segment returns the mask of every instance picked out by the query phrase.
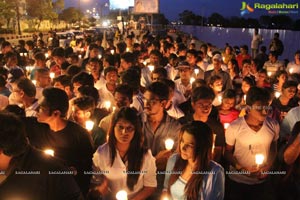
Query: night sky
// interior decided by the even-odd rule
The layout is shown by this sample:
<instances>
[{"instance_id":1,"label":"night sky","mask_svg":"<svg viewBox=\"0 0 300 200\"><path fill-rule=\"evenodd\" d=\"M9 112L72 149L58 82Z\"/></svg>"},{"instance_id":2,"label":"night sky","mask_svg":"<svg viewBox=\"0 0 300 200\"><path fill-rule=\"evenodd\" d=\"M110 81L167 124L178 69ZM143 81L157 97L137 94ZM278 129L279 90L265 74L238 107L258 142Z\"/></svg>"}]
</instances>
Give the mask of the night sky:
<instances>
[{"instance_id":1,"label":"night sky","mask_svg":"<svg viewBox=\"0 0 300 200\"><path fill-rule=\"evenodd\" d=\"M160 12L165 14L166 17L170 20L176 20L180 17L177 15L185 10L189 10L193 12L198 15L203 15L208 18L212 13L216 12L226 17L237 16L241 17L240 12L243 0L160 0ZM96 6L96 1L98 5L103 4L109 0L80 0L81 8L84 9L90 9ZM254 3L298 3L294 0L246 0L244 1L253 7ZM249 18L258 18L262 15L271 15L264 10L262 11L257 9L252 13L247 14L242 17ZM65 0L65 7L75 6L76 8L79 0ZM289 14L290 17L294 19L300 19L300 9L298 9L299 14ZM298 2L300 8L300 2Z\"/></svg>"}]
</instances>

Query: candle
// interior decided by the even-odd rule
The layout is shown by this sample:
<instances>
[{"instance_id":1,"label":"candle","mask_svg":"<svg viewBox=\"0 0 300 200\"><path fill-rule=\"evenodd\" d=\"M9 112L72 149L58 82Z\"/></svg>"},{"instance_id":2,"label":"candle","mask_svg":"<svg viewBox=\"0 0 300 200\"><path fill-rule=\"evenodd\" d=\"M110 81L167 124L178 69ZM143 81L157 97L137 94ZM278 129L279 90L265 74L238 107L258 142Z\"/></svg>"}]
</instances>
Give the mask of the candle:
<instances>
[{"instance_id":1,"label":"candle","mask_svg":"<svg viewBox=\"0 0 300 200\"><path fill-rule=\"evenodd\" d=\"M255 157L255 163L257 164L257 168L259 168L259 167L264 161L264 155L262 154L256 154Z\"/></svg>"},{"instance_id":2,"label":"candle","mask_svg":"<svg viewBox=\"0 0 300 200\"><path fill-rule=\"evenodd\" d=\"M50 72L50 78L53 79L55 78L55 73L54 72Z\"/></svg>"},{"instance_id":3,"label":"candle","mask_svg":"<svg viewBox=\"0 0 300 200\"><path fill-rule=\"evenodd\" d=\"M148 65L147 64L147 62L145 61L143 61L144 66Z\"/></svg>"},{"instance_id":4,"label":"candle","mask_svg":"<svg viewBox=\"0 0 300 200\"><path fill-rule=\"evenodd\" d=\"M243 97L243 98L246 103L246 97L247 99L246 93Z\"/></svg>"},{"instance_id":5,"label":"candle","mask_svg":"<svg viewBox=\"0 0 300 200\"><path fill-rule=\"evenodd\" d=\"M54 150L50 149L46 149L45 148L44 153L53 157L54 157Z\"/></svg>"},{"instance_id":6,"label":"candle","mask_svg":"<svg viewBox=\"0 0 300 200\"><path fill-rule=\"evenodd\" d=\"M293 68L290 68L289 71L290 74L292 74L294 70Z\"/></svg>"},{"instance_id":7,"label":"candle","mask_svg":"<svg viewBox=\"0 0 300 200\"><path fill-rule=\"evenodd\" d=\"M224 123L224 125L223 125L225 130L229 127L230 123Z\"/></svg>"},{"instance_id":8,"label":"candle","mask_svg":"<svg viewBox=\"0 0 300 200\"><path fill-rule=\"evenodd\" d=\"M127 192L124 190L120 190L122 191L117 192L116 197L117 200L128 200L127 196Z\"/></svg>"},{"instance_id":9,"label":"candle","mask_svg":"<svg viewBox=\"0 0 300 200\"><path fill-rule=\"evenodd\" d=\"M82 48L79 50L83 52L84 50L84 48Z\"/></svg>"},{"instance_id":10,"label":"candle","mask_svg":"<svg viewBox=\"0 0 300 200\"><path fill-rule=\"evenodd\" d=\"M35 86L37 82L36 80L32 80L32 82Z\"/></svg>"},{"instance_id":11,"label":"candle","mask_svg":"<svg viewBox=\"0 0 300 200\"><path fill-rule=\"evenodd\" d=\"M280 92L276 91L274 95L275 95L276 98L279 98L281 94Z\"/></svg>"},{"instance_id":12,"label":"candle","mask_svg":"<svg viewBox=\"0 0 300 200\"><path fill-rule=\"evenodd\" d=\"M216 135L217 134L213 134L213 138L212 149L212 154L214 154L215 145Z\"/></svg>"},{"instance_id":13,"label":"candle","mask_svg":"<svg viewBox=\"0 0 300 200\"><path fill-rule=\"evenodd\" d=\"M94 122L90 120L88 120L85 122L85 126L88 131L91 131L92 130L94 126Z\"/></svg>"},{"instance_id":14,"label":"candle","mask_svg":"<svg viewBox=\"0 0 300 200\"><path fill-rule=\"evenodd\" d=\"M82 57L82 55L78 55L78 58L81 59Z\"/></svg>"},{"instance_id":15,"label":"candle","mask_svg":"<svg viewBox=\"0 0 300 200\"><path fill-rule=\"evenodd\" d=\"M152 65L148 65L148 67L151 73L152 73L153 69L154 71L154 66Z\"/></svg>"},{"instance_id":16,"label":"candle","mask_svg":"<svg viewBox=\"0 0 300 200\"><path fill-rule=\"evenodd\" d=\"M100 53L98 56L98 59L101 59L102 57L102 55Z\"/></svg>"},{"instance_id":17,"label":"candle","mask_svg":"<svg viewBox=\"0 0 300 200\"><path fill-rule=\"evenodd\" d=\"M114 49L110 50L111 54L114 55L114 50L112 50Z\"/></svg>"},{"instance_id":18,"label":"candle","mask_svg":"<svg viewBox=\"0 0 300 200\"><path fill-rule=\"evenodd\" d=\"M199 74L199 69L197 68L193 70L195 71L194 72L196 76Z\"/></svg>"},{"instance_id":19,"label":"candle","mask_svg":"<svg viewBox=\"0 0 300 200\"><path fill-rule=\"evenodd\" d=\"M267 76L268 74L269 78L272 74L272 72L267 72Z\"/></svg>"},{"instance_id":20,"label":"candle","mask_svg":"<svg viewBox=\"0 0 300 200\"><path fill-rule=\"evenodd\" d=\"M45 57L48 58L49 56L49 54L47 53L45 53Z\"/></svg>"},{"instance_id":21,"label":"candle","mask_svg":"<svg viewBox=\"0 0 300 200\"><path fill-rule=\"evenodd\" d=\"M165 140L165 147L167 150L171 150L172 149L174 144L174 140L169 138Z\"/></svg>"},{"instance_id":22,"label":"candle","mask_svg":"<svg viewBox=\"0 0 300 200\"><path fill-rule=\"evenodd\" d=\"M20 53L21 58L23 55L24 57L24 53Z\"/></svg>"},{"instance_id":23,"label":"candle","mask_svg":"<svg viewBox=\"0 0 300 200\"><path fill-rule=\"evenodd\" d=\"M225 57L223 55L222 59L224 63L225 60Z\"/></svg>"},{"instance_id":24,"label":"candle","mask_svg":"<svg viewBox=\"0 0 300 200\"><path fill-rule=\"evenodd\" d=\"M116 109L116 107L114 105L112 108L113 113Z\"/></svg>"},{"instance_id":25,"label":"candle","mask_svg":"<svg viewBox=\"0 0 300 200\"><path fill-rule=\"evenodd\" d=\"M27 56L27 53L24 53L24 56Z\"/></svg>"},{"instance_id":26,"label":"candle","mask_svg":"<svg viewBox=\"0 0 300 200\"><path fill-rule=\"evenodd\" d=\"M169 198L165 196L165 197L162 198L162 200L171 200Z\"/></svg>"},{"instance_id":27,"label":"candle","mask_svg":"<svg viewBox=\"0 0 300 200\"><path fill-rule=\"evenodd\" d=\"M218 97L218 101L221 102L222 102L222 96L220 94Z\"/></svg>"},{"instance_id":28,"label":"candle","mask_svg":"<svg viewBox=\"0 0 300 200\"><path fill-rule=\"evenodd\" d=\"M130 50L127 46L126 51L127 52L131 51Z\"/></svg>"},{"instance_id":29,"label":"candle","mask_svg":"<svg viewBox=\"0 0 300 200\"><path fill-rule=\"evenodd\" d=\"M195 80L194 76L193 78L192 76L190 79L190 85L191 83L192 85Z\"/></svg>"},{"instance_id":30,"label":"candle","mask_svg":"<svg viewBox=\"0 0 300 200\"><path fill-rule=\"evenodd\" d=\"M105 101L104 103L104 107L108 110L109 110L111 106L111 102L109 101Z\"/></svg>"}]
</instances>

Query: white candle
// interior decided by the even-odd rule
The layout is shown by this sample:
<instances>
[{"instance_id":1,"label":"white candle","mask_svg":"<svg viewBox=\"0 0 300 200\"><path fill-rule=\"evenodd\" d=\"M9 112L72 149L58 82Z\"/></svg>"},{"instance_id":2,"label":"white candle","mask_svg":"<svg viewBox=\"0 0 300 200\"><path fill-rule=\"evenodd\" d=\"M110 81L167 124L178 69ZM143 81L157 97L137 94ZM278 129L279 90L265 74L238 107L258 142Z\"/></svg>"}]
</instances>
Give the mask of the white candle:
<instances>
[{"instance_id":1,"label":"white candle","mask_svg":"<svg viewBox=\"0 0 300 200\"><path fill-rule=\"evenodd\" d=\"M294 70L293 68L290 68L289 71L290 74L292 74Z\"/></svg>"},{"instance_id":2,"label":"white candle","mask_svg":"<svg viewBox=\"0 0 300 200\"><path fill-rule=\"evenodd\" d=\"M32 80L32 82L35 86L37 82L36 80Z\"/></svg>"},{"instance_id":3,"label":"white candle","mask_svg":"<svg viewBox=\"0 0 300 200\"><path fill-rule=\"evenodd\" d=\"M88 131L91 131L92 130L94 126L94 122L90 120L88 120L85 122L85 126Z\"/></svg>"},{"instance_id":4,"label":"white candle","mask_svg":"<svg viewBox=\"0 0 300 200\"><path fill-rule=\"evenodd\" d=\"M78 55L78 58L81 59L82 57L82 55Z\"/></svg>"},{"instance_id":5,"label":"white candle","mask_svg":"<svg viewBox=\"0 0 300 200\"><path fill-rule=\"evenodd\" d=\"M144 66L148 65L147 64L147 62L145 61L143 61Z\"/></svg>"},{"instance_id":6,"label":"white candle","mask_svg":"<svg viewBox=\"0 0 300 200\"><path fill-rule=\"evenodd\" d=\"M27 53L24 53L24 56L27 56Z\"/></svg>"},{"instance_id":7,"label":"white candle","mask_svg":"<svg viewBox=\"0 0 300 200\"><path fill-rule=\"evenodd\" d=\"M47 53L45 53L45 57L48 58L49 56L49 54Z\"/></svg>"},{"instance_id":8,"label":"white candle","mask_svg":"<svg viewBox=\"0 0 300 200\"><path fill-rule=\"evenodd\" d=\"M165 147L167 150L171 150L172 149L174 144L174 140L169 138L165 140Z\"/></svg>"},{"instance_id":9,"label":"white candle","mask_svg":"<svg viewBox=\"0 0 300 200\"><path fill-rule=\"evenodd\" d=\"M98 56L98 59L101 59L102 57L102 55L100 53Z\"/></svg>"},{"instance_id":10,"label":"white candle","mask_svg":"<svg viewBox=\"0 0 300 200\"><path fill-rule=\"evenodd\" d=\"M127 52L131 51L130 50L127 46L126 51Z\"/></svg>"},{"instance_id":11,"label":"white candle","mask_svg":"<svg viewBox=\"0 0 300 200\"><path fill-rule=\"evenodd\" d=\"M108 110L109 110L111 106L111 102L109 101L105 101L104 103L104 107Z\"/></svg>"},{"instance_id":12,"label":"white candle","mask_svg":"<svg viewBox=\"0 0 300 200\"><path fill-rule=\"evenodd\" d=\"M127 193L125 190L120 190L122 191L117 192L116 197L117 200L128 200Z\"/></svg>"},{"instance_id":13,"label":"white candle","mask_svg":"<svg viewBox=\"0 0 300 200\"><path fill-rule=\"evenodd\" d=\"M54 72L50 72L50 78L53 79L55 78L55 73Z\"/></svg>"},{"instance_id":14,"label":"white candle","mask_svg":"<svg viewBox=\"0 0 300 200\"><path fill-rule=\"evenodd\" d=\"M195 71L194 72L196 76L199 74L199 69L197 68L193 70Z\"/></svg>"},{"instance_id":15,"label":"white candle","mask_svg":"<svg viewBox=\"0 0 300 200\"><path fill-rule=\"evenodd\" d=\"M243 97L243 98L246 103L246 96L247 98L246 93Z\"/></svg>"},{"instance_id":16,"label":"white candle","mask_svg":"<svg viewBox=\"0 0 300 200\"><path fill-rule=\"evenodd\" d=\"M274 95L275 95L276 98L279 98L281 95L281 93L277 91L276 91Z\"/></svg>"},{"instance_id":17,"label":"white candle","mask_svg":"<svg viewBox=\"0 0 300 200\"><path fill-rule=\"evenodd\" d=\"M54 157L54 150L50 149L46 149L45 148L44 153L53 157Z\"/></svg>"},{"instance_id":18,"label":"white candle","mask_svg":"<svg viewBox=\"0 0 300 200\"><path fill-rule=\"evenodd\" d=\"M190 85L191 83L192 85L195 80L194 76L193 78L192 76L190 79Z\"/></svg>"},{"instance_id":19,"label":"white candle","mask_svg":"<svg viewBox=\"0 0 300 200\"><path fill-rule=\"evenodd\" d=\"M224 128L225 130L229 127L230 123L224 123Z\"/></svg>"},{"instance_id":20,"label":"white candle","mask_svg":"<svg viewBox=\"0 0 300 200\"><path fill-rule=\"evenodd\" d=\"M114 49L110 50L111 54L114 55L114 50L112 50Z\"/></svg>"},{"instance_id":21,"label":"white candle","mask_svg":"<svg viewBox=\"0 0 300 200\"><path fill-rule=\"evenodd\" d=\"M259 167L264 161L264 155L262 154L256 154L255 157L255 163L257 164L257 168L259 168Z\"/></svg>"},{"instance_id":22,"label":"white candle","mask_svg":"<svg viewBox=\"0 0 300 200\"><path fill-rule=\"evenodd\" d=\"M24 57L24 53L20 53L21 58L23 55Z\"/></svg>"},{"instance_id":23,"label":"white candle","mask_svg":"<svg viewBox=\"0 0 300 200\"><path fill-rule=\"evenodd\" d=\"M154 71L154 66L152 65L148 65L148 67L151 73L152 73L153 69Z\"/></svg>"}]
</instances>

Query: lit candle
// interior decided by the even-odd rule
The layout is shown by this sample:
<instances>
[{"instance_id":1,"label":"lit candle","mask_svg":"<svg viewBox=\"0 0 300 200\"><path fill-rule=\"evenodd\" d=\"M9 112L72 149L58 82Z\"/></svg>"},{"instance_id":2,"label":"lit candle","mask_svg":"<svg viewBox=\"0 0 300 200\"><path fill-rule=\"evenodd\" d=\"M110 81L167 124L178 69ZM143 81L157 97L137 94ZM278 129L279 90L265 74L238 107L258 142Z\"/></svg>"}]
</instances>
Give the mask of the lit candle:
<instances>
[{"instance_id":1,"label":"lit candle","mask_svg":"<svg viewBox=\"0 0 300 200\"><path fill-rule=\"evenodd\" d=\"M247 99L246 93L243 97L243 98L246 103L246 97Z\"/></svg>"},{"instance_id":2,"label":"lit candle","mask_svg":"<svg viewBox=\"0 0 300 200\"><path fill-rule=\"evenodd\" d=\"M174 140L169 138L165 140L165 147L167 150L171 150L172 149L174 144Z\"/></svg>"},{"instance_id":3,"label":"lit candle","mask_svg":"<svg viewBox=\"0 0 300 200\"><path fill-rule=\"evenodd\" d=\"M269 78L272 74L272 72L267 72L267 76L268 74Z\"/></svg>"},{"instance_id":4,"label":"lit candle","mask_svg":"<svg viewBox=\"0 0 300 200\"><path fill-rule=\"evenodd\" d=\"M290 74L292 74L294 70L293 68L290 68L289 71Z\"/></svg>"},{"instance_id":5,"label":"lit candle","mask_svg":"<svg viewBox=\"0 0 300 200\"><path fill-rule=\"evenodd\" d=\"M225 57L223 55L222 59L224 63L225 60Z\"/></svg>"},{"instance_id":6,"label":"lit candle","mask_svg":"<svg viewBox=\"0 0 300 200\"><path fill-rule=\"evenodd\" d=\"M50 149L46 149L45 148L44 153L53 157L54 157L54 150Z\"/></svg>"},{"instance_id":7,"label":"lit candle","mask_svg":"<svg viewBox=\"0 0 300 200\"><path fill-rule=\"evenodd\" d=\"M49 56L49 54L47 53L45 53L45 57L48 58Z\"/></svg>"},{"instance_id":8,"label":"lit candle","mask_svg":"<svg viewBox=\"0 0 300 200\"><path fill-rule=\"evenodd\" d=\"M27 55L27 53L24 53L25 58Z\"/></svg>"},{"instance_id":9,"label":"lit candle","mask_svg":"<svg viewBox=\"0 0 300 200\"><path fill-rule=\"evenodd\" d=\"M116 109L116 107L114 105L112 108L113 113Z\"/></svg>"},{"instance_id":10,"label":"lit candle","mask_svg":"<svg viewBox=\"0 0 300 200\"><path fill-rule=\"evenodd\" d=\"M197 68L193 70L195 71L194 72L196 76L199 74L199 69Z\"/></svg>"},{"instance_id":11,"label":"lit candle","mask_svg":"<svg viewBox=\"0 0 300 200\"><path fill-rule=\"evenodd\" d=\"M109 110L111 106L111 102L109 101L105 101L104 103L104 107L108 110Z\"/></svg>"},{"instance_id":12,"label":"lit candle","mask_svg":"<svg viewBox=\"0 0 300 200\"><path fill-rule=\"evenodd\" d=\"M20 56L23 57L24 55L24 53L20 53Z\"/></svg>"},{"instance_id":13,"label":"lit candle","mask_svg":"<svg viewBox=\"0 0 300 200\"><path fill-rule=\"evenodd\" d=\"M224 123L224 128L225 130L229 127L230 123Z\"/></svg>"},{"instance_id":14,"label":"lit candle","mask_svg":"<svg viewBox=\"0 0 300 200\"><path fill-rule=\"evenodd\" d=\"M217 134L213 134L213 138L212 149L212 154L214 154L215 145L216 135Z\"/></svg>"},{"instance_id":15,"label":"lit candle","mask_svg":"<svg viewBox=\"0 0 300 200\"><path fill-rule=\"evenodd\" d=\"M50 78L53 79L55 78L55 73L54 72L50 72Z\"/></svg>"},{"instance_id":16,"label":"lit candle","mask_svg":"<svg viewBox=\"0 0 300 200\"><path fill-rule=\"evenodd\" d=\"M81 59L82 57L82 55L78 55L78 58Z\"/></svg>"},{"instance_id":17,"label":"lit candle","mask_svg":"<svg viewBox=\"0 0 300 200\"><path fill-rule=\"evenodd\" d=\"M192 76L190 79L190 85L191 83L192 85L195 80L194 76L193 78Z\"/></svg>"},{"instance_id":18,"label":"lit candle","mask_svg":"<svg viewBox=\"0 0 300 200\"><path fill-rule=\"evenodd\" d=\"M98 59L101 59L102 57L102 55L100 53L98 56Z\"/></svg>"},{"instance_id":19,"label":"lit candle","mask_svg":"<svg viewBox=\"0 0 300 200\"><path fill-rule=\"evenodd\" d=\"M88 120L85 122L85 126L88 131L91 131L92 130L94 126L94 122L90 120Z\"/></svg>"},{"instance_id":20,"label":"lit candle","mask_svg":"<svg viewBox=\"0 0 300 200\"><path fill-rule=\"evenodd\" d=\"M114 49L113 49L109 51L112 53L110 54L114 55Z\"/></svg>"},{"instance_id":21,"label":"lit candle","mask_svg":"<svg viewBox=\"0 0 300 200\"><path fill-rule=\"evenodd\" d=\"M126 51L127 52L131 51L130 50L127 46Z\"/></svg>"},{"instance_id":22,"label":"lit candle","mask_svg":"<svg viewBox=\"0 0 300 200\"><path fill-rule=\"evenodd\" d=\"M165 196L165 197L162 198L162 200L171 200L169 198Z\"/></svg>"},{"instance_id":23,"label":"lit candle","mask_svg":"<svg viewBox=\"0 0 300 200\"><path fill-rule=\"evenodd\" d=\"M222 96L220 94L218 97L218 101L221 102L222 102Z\"/></svg>"},{"instance_id":24,"label":"lit candle","mask_svg":"<svg viewBox=\"0 0 300 200\"><path fill-rule=\"evenodd\" d=\"M275 93L275 97L278 98L280 97L281 93L277 91Z\"/></svg>"},{"instance_id":25,"label":"lit candle","mask_svg":"<svg viewBox=\"0 0 300 200\"><path fill-rule=\"evenodd\" d=\"M259 167L264 161L264 155L262 154L256 154L255 157L255 161L257 165L257 168L259 168Z\"/></svg>"},{"instance_id":26,"label":"lit candle","mask_svg":"<svg viewBox=\"0 0 300 200\"><path fill-rule=\"evenodd\" d=\"M117 192L116 197L117 200L128 200L127 196L127 192L124 190L120 190L122 191Z\"/></svg>"},{"instance_id":27,"label":"lit candle","mask_svg":"<svg viewBox=\"0 0 300 200\"><path fill-rule=\"evenodd\" d=\"M32 80L32 82L35 86L37 82L36 80Z\"/></svg>"},{"instance_id":28,"label":"lit candle","mask_svg":"<svg viewBox=\"0 0 300 200\"><path fill-rule=\"evenodd\" d=\"M154 71L154 66L152 65L148 65L148 67L151 73L152 73L153 69Z\"/></svg>"},{"instance_id":29,"label":"lit candle","mask_svg":"<svg viewBox=\"0 0 300 200\"><path fill-rule=\"evenodd\" d=\"M84 50L84 48L79 49L83 52Z\"/></svg>"},{"instance_id":30,"label":"lit candle","mask_svg":"<svg viewBox=\"0 0 300 200\"><path fill-rule=\"evenodd\" d=\"M148 65L147 64L147 62L145 61L143 61L144 66Z\"/></svg>"}]
</instances>

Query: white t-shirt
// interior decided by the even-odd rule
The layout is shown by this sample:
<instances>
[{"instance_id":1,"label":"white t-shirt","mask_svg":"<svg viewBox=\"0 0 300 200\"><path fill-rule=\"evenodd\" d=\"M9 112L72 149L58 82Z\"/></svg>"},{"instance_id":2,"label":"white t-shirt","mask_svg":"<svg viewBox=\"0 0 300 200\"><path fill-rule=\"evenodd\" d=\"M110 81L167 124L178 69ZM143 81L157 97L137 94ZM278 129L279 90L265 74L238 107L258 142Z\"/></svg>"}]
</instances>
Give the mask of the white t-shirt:
<instances>
[{"instance_id":1,"label":"white t-shirt","mask_svg":"<svg viewBox=\"0 0 300 200\"><path fill-rule=\"evenodd\" d=\"M117 150L116 153L116 157L112 166L110 162L110 151L108 143L105 143L97 149L97 150L94 154L93 158L93 162L95 167L102 171L106 178L108 179L112 197L115 197L116 193L121 190L125 190L128 195L128 199L132 198L136 194L145 187L157 187L156 174L156 170L155 159L152 155L151 150L150 150L144 155L143 162L140 172L140 175L138 181L134 187L134 191L130 191L126 184L127 174L126 172L128 163L124 164Z\"/></svg>"},{"instance_id":2,"label":"white t-shirt","mask_svg":"<svg viewBox=\"0 0 300 200\"><path fill-rule=\"evenodd\" d=\"M279 137L279 124L274 120L268 117L265 120L260 130L256 132L250 128L246 122L244 117L241 117L234 121L233 121L227 129L225 135L226 144L234 147L234 151L233 155L237 160L240 165L244 168L250 168L256 166L255 159L255 154L263 154L265 159L263 160L267 161L272 141L277 141ZM257 184L263 182L261 180L241 174L229 174L230 179L234 180L234 181L246 184ZM236 171L231 165L230 170Z\"/></svg>"}]
</instances>

